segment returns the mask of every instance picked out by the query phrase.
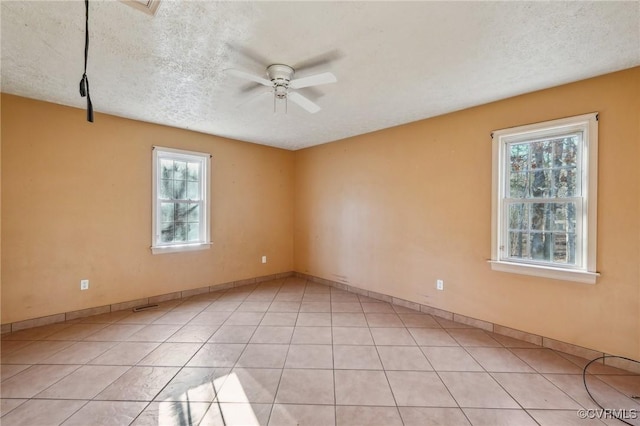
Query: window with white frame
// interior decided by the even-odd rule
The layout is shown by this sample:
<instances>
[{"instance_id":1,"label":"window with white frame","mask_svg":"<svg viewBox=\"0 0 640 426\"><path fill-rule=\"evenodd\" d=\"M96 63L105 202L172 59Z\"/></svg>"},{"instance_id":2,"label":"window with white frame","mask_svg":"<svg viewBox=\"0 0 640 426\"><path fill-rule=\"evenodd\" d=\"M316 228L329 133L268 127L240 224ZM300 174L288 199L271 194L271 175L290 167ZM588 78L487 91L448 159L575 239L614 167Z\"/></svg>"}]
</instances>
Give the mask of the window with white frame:
<instances>
[{"instance_id":1,"label":"window with white frame","mask_svg":"<svg viewBox=\"0 0 640 426\"><path fill-rule=\"evenodd\" d=\"M596 229L597 161L598 114L593 113L557 120L495 131L492 135L493 143L492 257L492 269L501 271L588 283L596 283Z\"/></svg>"},{"instance_id":2,"label":"window with white frame","mask_svg":"<svg viewBox=\"0 0 640 426\"><path fill-rule=\"evenodd\" d=\"M209 213L210 209L209 192L210 154L159 147L153 147L153 178L152 250L153 254L202 249L209 249L210 242Z\"/></svg>"}]
</instances>

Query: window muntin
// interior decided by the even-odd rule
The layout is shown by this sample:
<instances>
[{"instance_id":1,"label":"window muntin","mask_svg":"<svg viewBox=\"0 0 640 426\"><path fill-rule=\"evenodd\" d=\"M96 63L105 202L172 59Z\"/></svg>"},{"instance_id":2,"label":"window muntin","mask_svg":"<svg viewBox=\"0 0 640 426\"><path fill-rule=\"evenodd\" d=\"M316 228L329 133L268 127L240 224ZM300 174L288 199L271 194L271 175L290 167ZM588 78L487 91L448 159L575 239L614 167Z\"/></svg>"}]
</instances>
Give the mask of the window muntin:
<instances>
[{"instance_id":1,"label":"window muntin","mask_svg":"<svg viewBox=\"0 0 640 426\"><path fill-rule=\"evenodd\" d=\"M208 248L209 240L209 226L208 183L210 155L206 154L167 148L154 147L153 177L154 181L153 190L154 203L152 248L154 252L164 252Z\"/></svg>"},{"instance_id":2,"label":"window muntin","mask_svg":"<svg viewBox=\"0 0 640 426\"><path fill-rule=\"evenodd\" d=\"M492 269L561 278L563 270L594 275L593 279L578 275L567 275L568 279L595 281L595 208L597 161L597 117L595 113L576 117L497 131L494 135L494 180ZM544 269L554 270L548 275Z\"/></svg>"}]
</instances>

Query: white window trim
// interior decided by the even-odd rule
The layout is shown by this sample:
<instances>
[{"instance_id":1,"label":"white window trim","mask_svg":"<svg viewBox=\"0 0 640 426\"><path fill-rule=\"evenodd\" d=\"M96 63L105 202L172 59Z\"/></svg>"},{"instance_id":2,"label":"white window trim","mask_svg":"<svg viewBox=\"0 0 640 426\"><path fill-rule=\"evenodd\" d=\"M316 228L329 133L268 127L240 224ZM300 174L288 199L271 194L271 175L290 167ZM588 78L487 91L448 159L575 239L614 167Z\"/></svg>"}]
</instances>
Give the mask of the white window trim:
<instances>
[{"instance_id":1,"label":"white window trim","mask_svg":"<svg viewBox=\"0 0 640 426\"><path fill-rule=\"evenodd\" d=\"M591 113L577 116L494 131L492 135L492 215L491 266L493 270L583 283L594 284L599 274L596 270L597 222L597 169L598 137L598 113ZM586 218L581 234L582 246L582 254L585 264L578 267L558 267L501 259L500 247L503 243L504 223L502 204L506 191L504 165L506 153L505 147L507 142L521 137L526 140L529 133L552 134L560 132L569 132L577 129L584 131L583 142L586 146L582 151L582 169L588 172L582 174L582 185L584 201L582 211Z\"/></svg>"},{"instance_id":2,"label":"white window trim","mask_svg":"<svg viewBox=\"0 0 640 426\"><path fill-rule=\"evenodd\" d=\"M153 146L152 175L152 219L151 250L153 254L159 254L183 252L209 249L211 245L210 228L210 206L211 202L210 195L211 155L207 153L197 152L157 146ZM171 153L173 157L182 157L193 160L194 158L203 159L205 165L202 178L202 193L204 197L204 208L201 216L205 218L204 231L204 241L195 243L190 243L158 245L157 240L159 228L158 219L159 213L159 201L157 192L158 188L158 160L161 153Z\"/></svg>"}]
</instances>

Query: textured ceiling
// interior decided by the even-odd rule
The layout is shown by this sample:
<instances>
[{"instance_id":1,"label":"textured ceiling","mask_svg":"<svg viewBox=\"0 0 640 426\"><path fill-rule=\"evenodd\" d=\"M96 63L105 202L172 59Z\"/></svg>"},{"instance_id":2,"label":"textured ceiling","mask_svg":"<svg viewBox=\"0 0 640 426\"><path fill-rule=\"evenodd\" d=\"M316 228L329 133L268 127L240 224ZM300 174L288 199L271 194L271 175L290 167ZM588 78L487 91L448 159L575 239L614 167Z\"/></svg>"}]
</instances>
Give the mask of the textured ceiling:
<instances>
[{"instance_id":1,"label":"textured ceiling","mask_svg":"<svg viewBox=\"0 0 640 426\"><path fill-rule=\"evenodd\" d=\"M536 90L640 65L640 2L229 2L164 0L153 17L117 1L90 1L90 52L88 72L94 109L100 112L290 149L298 149L433 116ZM2 92L83 108L86 102L77 93L83 65L84 3L79 1L1 1L1 28ZM331 70L339 82L300 92L321 105L322 111L311 115L290 102L287 112L273 113L273 100L269 96L238 106L251 95L246 83L223 72L227 68L238 68L262 75L267 64L278 63L303 66L328 59L324 64L302 70L297 77Z\"/></svg>"}]
</instances>

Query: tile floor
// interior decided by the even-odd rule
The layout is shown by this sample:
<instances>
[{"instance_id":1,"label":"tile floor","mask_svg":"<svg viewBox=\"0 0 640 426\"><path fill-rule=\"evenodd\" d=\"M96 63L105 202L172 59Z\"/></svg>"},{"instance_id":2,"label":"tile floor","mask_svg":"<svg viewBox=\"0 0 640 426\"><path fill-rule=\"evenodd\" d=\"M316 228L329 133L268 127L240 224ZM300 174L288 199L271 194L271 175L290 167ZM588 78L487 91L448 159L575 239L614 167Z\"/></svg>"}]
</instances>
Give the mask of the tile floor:
<instances>
[{"instance_id":1,"label":"tile floor","mask_svg":"<svg viewBox=\"0 0 640 426\"><path fill-rule=\"evenodd\" d=\"M163 303L158 309L137 313L122 311L2 335L1 350L1 425L295 425L524 425L603 424L599 419L580 420L576 411L597 408L583 388L581 372L586 360L365 297L294 278L280 280ZM599 364L592 367L588 381L595 396L610 408L640 411L640 401L629 398L640 393L640 376ZM605 424L623 424L610 418ZM630 423L640 425L640 420L629 418Z\"/></svg>"}]
</instances>

